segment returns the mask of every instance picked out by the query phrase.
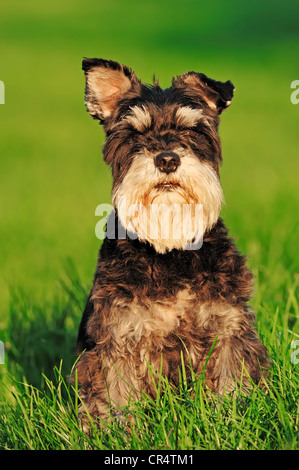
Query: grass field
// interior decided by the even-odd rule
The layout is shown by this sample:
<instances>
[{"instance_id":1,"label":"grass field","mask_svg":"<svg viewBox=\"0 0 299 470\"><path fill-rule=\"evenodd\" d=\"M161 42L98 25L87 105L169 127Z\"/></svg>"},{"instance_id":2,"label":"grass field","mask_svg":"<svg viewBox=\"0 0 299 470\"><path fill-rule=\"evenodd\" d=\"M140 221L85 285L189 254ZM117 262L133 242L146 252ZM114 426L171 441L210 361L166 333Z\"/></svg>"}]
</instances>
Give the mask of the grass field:
<instances>
[{"instance_id":1,"label":"grass field","mask_svg":"<svg viewBox=\"0 0 299 470\"><path fill-rule=\"evenodd\" d=\"M293 449L299 449L299 350L299 316L298 297L299 271L298 236L299 106L291 103L291 81L299 79L298 60L298 3L292 0L282 7L280 2L223 2L217 0L210 4L189 0L140 2L136 0L105 2L54 0L46 4L15 1L0 5L1 62L0 79L5 85L5 105L0 105L1 215L0 247L0 340L5 344L5 364L0 364L0 448L5 449ZM164 88L170 85L172 76L193 69L219 80L232 80L236 87L233 103L223 116L220 130L224 161L221 176L226 201L222 214L255 276L255 292L250 306L257 312L258 330L270 352L272 365L267 394L254 389L249 397L207 397L199 379L187 391L183 376L179 393L173 394L162 377L156 403L147 398L133 408L133 423L130 433L115 421L101 432L86 438L76 420L78 400L67 379L75 360L74 349L78 326L87 293L91 285L100 241L95 238L94 230L97 220L93 212L99 203L110 202L111 175L101 159L102 131L87 115L83 101L84 82L80 64L83 56L110 58L131 66L143 81L151 82L154 73Z\"/></svg>"}]
</instances>

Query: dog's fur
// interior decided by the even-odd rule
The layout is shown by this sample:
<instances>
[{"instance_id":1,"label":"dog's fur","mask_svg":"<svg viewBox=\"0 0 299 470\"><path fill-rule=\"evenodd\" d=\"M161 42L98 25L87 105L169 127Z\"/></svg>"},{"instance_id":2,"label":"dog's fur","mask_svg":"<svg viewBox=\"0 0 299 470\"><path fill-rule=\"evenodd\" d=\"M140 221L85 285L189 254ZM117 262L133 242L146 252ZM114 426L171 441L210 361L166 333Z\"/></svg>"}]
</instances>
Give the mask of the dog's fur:
<instances>
[{"instance_id":1,"label":"dog's fur","mask_svg":"<svg viewBox=\"0 0 299 470\"><path fill-rule=\"evenodd\" d=\"M248 309L252 286L252 277L219 215L223 198L219 177L219 166L222 160L220 140L217 132L220 113L231 104L234 88L231 82L217 82L200 73L189 72L173 79L171 88L163 90L156 81L153 86L144 85L129 68L112 61L97 59L84 59L83 64L86 80L86 105L90 114L104 125L106 140L103 151L105 162L112 167L113 181L112 198L116 225L135 232L138 237L106 237L101 248L93 285L82 319L78 335L77 352L80 356L76 368L83 406L93 418L107 417L111 406L119 407L127 404L129 397L138 399L140 390L155 396L155 389L148 365L163 372L174 385L178 384L182 353L186 364L191 360L193 371L200 375L206 365L205 378L207 387L216 393L231 392L244 371L243 384L248 385L246 373L258 384L268 366L267 350L258 338L254 325L255 314ZM180 237L153 237L149 226L163 228L163 211L158 211L162 204L173 221L176 216L166 208L203 204L203 242L200 249L186 248L199 234L191 230ZM122 209L122 202L125 197L128 205L137 204L137 209L130 218ZM150 225L145 219L140 206L151 218ZM161 154L167 156L166 163L156 159ZM207 358L214 342L214 347L207 363Z\"/></svg>"}]
</instances>

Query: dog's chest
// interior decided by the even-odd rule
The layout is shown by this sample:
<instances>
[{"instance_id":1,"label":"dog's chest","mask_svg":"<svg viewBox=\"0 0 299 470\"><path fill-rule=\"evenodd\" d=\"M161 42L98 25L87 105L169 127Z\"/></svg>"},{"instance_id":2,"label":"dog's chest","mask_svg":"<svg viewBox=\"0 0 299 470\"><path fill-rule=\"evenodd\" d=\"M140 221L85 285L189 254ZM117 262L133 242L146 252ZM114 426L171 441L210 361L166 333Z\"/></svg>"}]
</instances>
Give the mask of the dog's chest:
<instances>
[{"instance_id":1,"label":"dog's chest","mask_svg":"<svg viewBox=\"0 0 299 470\"><path fill-rule=\"evenodd\" d=\"M192 322L193 314L195 307L195 302L194 295L187 289L179 291L173 298L154 300L147 297L135 297L131 303L124 303L121 301L115 301L113 308L115 314L115 318L119 319L114 326L114 333L118 340L122 338L127 342L139 343L144 338L148 338L152 336L164 338L173 333L178 333L182 324L188 323Z\"/></svg>"}]
</instances>

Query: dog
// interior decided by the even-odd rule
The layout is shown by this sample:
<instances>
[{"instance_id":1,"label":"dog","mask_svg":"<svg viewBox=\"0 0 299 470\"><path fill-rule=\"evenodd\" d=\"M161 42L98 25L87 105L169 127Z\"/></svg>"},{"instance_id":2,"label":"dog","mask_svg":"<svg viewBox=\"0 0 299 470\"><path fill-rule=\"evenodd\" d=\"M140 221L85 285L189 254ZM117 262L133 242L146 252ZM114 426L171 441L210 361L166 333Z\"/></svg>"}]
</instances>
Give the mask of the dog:
<instances>
[{"instance_id":1,"label":"dog","mask_svg":"<svg viewBox=\"0 0 299 470\"><path fill-rule=\"evenodd\" d=\"M205 385L212 392L220 394L233 392L240 381L247 387L252 383L261 384L269 367L268 354L255 329L255 315L248 307L253 281L245 259L239 252L229 234L220 215L223 196L219 175L222 154L218 128L221 114L231 103L235 88L230 81L222 82L211 79L202 73L188 72L173 78L171 87L163 90L155 79L153 85L144 85L129 67L110 60L85 58L82 67L86 78L85 101L88 113L103 125L106 136L103 152L105 162L111 167L113 179L112 198L113 210L107 223L107 232L100 251L92 288L80 324L77 343L78 360L75 369L82 404L81 411L94 419L107 419L130 401L139 399L142 391L155 398L156 390L151 370L162 372L175 388L179 383L182 357L197 376L204 374ZM182 216L184 207L188 208L189 219Z\"/></svg>"}]
</instances>

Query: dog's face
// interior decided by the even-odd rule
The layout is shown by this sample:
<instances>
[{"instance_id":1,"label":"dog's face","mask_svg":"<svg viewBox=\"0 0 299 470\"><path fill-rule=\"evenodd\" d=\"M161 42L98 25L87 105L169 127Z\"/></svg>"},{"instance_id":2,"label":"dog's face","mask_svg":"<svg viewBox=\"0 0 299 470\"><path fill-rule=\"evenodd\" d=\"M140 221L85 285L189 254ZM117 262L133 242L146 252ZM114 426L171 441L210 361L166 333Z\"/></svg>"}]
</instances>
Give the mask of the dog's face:
<instances>
[{"instance_id":1,"label":"dog's face","mask_svg":"<svg viewBox=\"0 0 299 470\"><path fill-rule=\"evenodd\" d=\"M156 82L153 86L143 85L130 69L115 62L98 59L85 59L83 63L86 79L86 105L90 114L103 123L106 134L106 140L103 153L105 161L112 167L113 181L112 198L113 204L124 227L130 232L136 233L139 239L149 241L160 254L173 248L184 249L191 243L196 245L205 232L211 229L218 219L223 197L219 177L219 165L221 161L221 148L218 133L219 115L231 102L234 88L231 82L217 82L200 73L188 72L172 80L172 87L162 90Z\"/></svg>"}]
</instances>

